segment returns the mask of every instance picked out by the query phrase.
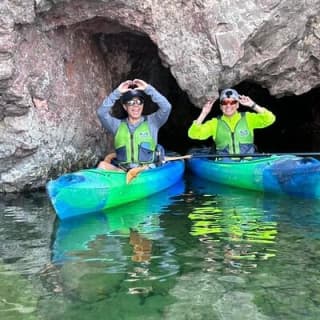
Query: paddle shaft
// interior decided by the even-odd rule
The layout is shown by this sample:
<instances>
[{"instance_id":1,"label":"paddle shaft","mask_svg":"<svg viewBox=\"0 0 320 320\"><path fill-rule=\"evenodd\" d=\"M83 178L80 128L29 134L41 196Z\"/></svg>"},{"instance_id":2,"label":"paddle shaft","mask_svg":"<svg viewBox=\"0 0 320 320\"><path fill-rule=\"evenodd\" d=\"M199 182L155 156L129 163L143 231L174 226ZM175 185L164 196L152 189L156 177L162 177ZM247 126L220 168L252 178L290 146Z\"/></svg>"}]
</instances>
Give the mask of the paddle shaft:
<instances>
[{"instance_id":1,"label":"paddle shaft","mask_svg":"<svg viewBox=\"0 0 320 320\"><path fill-rule=\"evenodd\" d=\"M192 156L193 158L202 157L217 158L217 157L221 158L226 157L232 157L230 158L237 157L241 158L246 157L268 157L276 155L282 156L280 155L286 155L305 156L320 156L320 152L296 152L280 153L274 152L276 153L252 153L244 154L246 153L234 154L193 154Z\"/></svg>"},{"instance_id":2,"label":"paddle shaft","mask_svg":"<svg viewBox=\"0 0 320 320\"><path fill-rule=\"evenodd\" d=\"M237 154L222 154L224 155L218 154L192 154L181 156L169 157L165 157L165 161L170 161L186 159L193 158L234 158L255 157L269 157L275 155L285 155L306 156L320 156L320 152L290 152L286 153L257 153L241 154L243 153Z\"/></svg>"},{"instance_id":3,"label":"paddle shaft","mask_svg":"<svg viewBox=\"0 0 320 320\"><path fill-rule=\"evenodd\" d=\"M172 161L177 160L188 159L192 157L194 155L189 154L191 155L177 156L165 156L165 161Z\"/></svg>"}]
</instances>

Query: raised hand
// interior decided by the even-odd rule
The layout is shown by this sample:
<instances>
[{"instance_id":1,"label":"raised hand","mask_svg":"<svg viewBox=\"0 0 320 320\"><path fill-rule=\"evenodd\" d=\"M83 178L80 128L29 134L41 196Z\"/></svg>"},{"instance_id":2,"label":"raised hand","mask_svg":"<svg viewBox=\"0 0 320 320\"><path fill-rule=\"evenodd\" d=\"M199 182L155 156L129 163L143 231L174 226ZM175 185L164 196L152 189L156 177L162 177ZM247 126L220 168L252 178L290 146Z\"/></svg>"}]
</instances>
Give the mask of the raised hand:
<instances>
[{"instance_id":1,"label":"raised hand","mask_svg":"<svg viewBox=\"0 0 320 320\"><path fill-rule=\"evenodd\" d=\"M131 90L131 88L133 85L133 81L131 80L127 80L123 82L119 85L118 89L120 92L122 94L130 90Z\"/></svg>"},{"instance_id":2,"label":"raised hand","mask_svg":"<svg viewBox=\"0 0 320 320\"><path fill-rule=\"evenodd\" d=\"M253 108L251 107L255 104L254 102L249 96L241 95L239 97L239 103L250 108Z\"/></svg>"},{"instance_id":3,"label":"raised hand","mask_svg":"<svg viewBox=\"0 0 320 320\"><path fill-rule=\"evenodd\" d=\"M139 79L135 79L131 82L137 87L135 89L144 91L147 88L148 84L144 81Z\"/></svg>"},{"instance_id":4,"label":"raised hand","mask_svg":"<svg viewBox=\"0 0 320 320\"><path fill-rule=\"evenodd\" d=\"M214 102L215 102L216 99L210 99L205 103L199 116L195 121L197 124L201 124L204 120L211 110Z\"/></svg>"},{"instance_id":5,"label":"raised hand","mask_svg":"<svg viewBox=\"0 0 320 320\"><path fill-rule=\"evenodd\" d=\"M211 99L207 101L204 105L202 109L202 112L200 113L207 115L209 114L212 108L213 104L215 100L213 99Z\"/></svg>"}]
</instances>

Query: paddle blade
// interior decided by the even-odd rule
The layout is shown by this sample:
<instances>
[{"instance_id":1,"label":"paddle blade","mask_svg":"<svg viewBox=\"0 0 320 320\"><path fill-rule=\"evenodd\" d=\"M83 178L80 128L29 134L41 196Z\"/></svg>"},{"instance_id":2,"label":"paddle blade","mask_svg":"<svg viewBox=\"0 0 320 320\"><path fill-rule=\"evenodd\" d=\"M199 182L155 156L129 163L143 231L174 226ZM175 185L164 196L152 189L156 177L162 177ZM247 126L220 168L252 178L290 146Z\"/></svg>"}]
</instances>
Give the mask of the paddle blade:
<instances>
[{"instance_id":1,"label":"paddle blade","mask_svg":"<svg viewBox=\"0 0 320 320\"><path fill-rule=\"evenodd\" d=\"M110 163L111 163L112 160L116 158L116 153L111 153L107 155L104 159L105 162Z\"/></svg>"},{"instance_id":2,"label":"paddle blade","mask_svg":"<svg viewBox=\"0 0 320 320\"><path fill-rule=\"evenodd\" d=\"M130 169L127 173L126 178L126 183L128 184L141 172L147 169L149 167L147 166L140 166L142 167L138 167Z\"/></svg>"}]
</instances>

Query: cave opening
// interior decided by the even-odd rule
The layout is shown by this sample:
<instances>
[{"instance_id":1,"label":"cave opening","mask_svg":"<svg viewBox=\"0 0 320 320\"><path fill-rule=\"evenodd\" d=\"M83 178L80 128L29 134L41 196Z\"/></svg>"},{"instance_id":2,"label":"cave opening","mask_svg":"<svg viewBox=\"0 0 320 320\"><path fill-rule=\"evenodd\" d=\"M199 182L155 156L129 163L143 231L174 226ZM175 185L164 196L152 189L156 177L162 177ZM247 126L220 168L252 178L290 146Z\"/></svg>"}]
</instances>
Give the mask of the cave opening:
<instances>
[{"instance_id":1,"label":"cave opening","mask_svg":"<svg viewBox=\"0 0 320 320\"><path fill-rule=\"evenodd\" d=\"M127 79L141 78L152 85L165 95L172 105L172 111L167 123L159 130L159 142L167 149L183 154L187 153L190 148L212 145L211 140L199 141L189 139L187 135L188 129L192 122L200 114L200 109L193 105L188 96L179 86L168 67L164 66L160 57L158 48L147 36L126 31L112 34L99 33L95 36L103 55L107 70L110 74L112 88L116 88L121 82ZM248 95L258 104L266 107L276 115L276 122L270 127L255 131L255 142L260 152L316 152L319 148L320 115L318 104L320 93L320 88L316 88L300 96L284 96L280 98L276 98L260 85L251 81L243 81L234 87L241 94ZM216 101L212 110L207 119L220 113L218 100ZM145 114L153 112L157 109L151 102L145 106ZM245 111L245 107L240 107L239 111Z\"/></svg>"}]
</instances>

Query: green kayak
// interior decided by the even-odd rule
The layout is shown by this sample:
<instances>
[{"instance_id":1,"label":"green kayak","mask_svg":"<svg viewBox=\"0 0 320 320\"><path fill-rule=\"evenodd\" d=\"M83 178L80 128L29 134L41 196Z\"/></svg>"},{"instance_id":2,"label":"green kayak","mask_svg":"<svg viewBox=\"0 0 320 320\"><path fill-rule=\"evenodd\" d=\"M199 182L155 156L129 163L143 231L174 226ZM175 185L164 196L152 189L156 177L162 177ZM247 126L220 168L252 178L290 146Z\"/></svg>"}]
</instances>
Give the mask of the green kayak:
<instances>
[{"instance_id":1,"label":"green kayak","mask_svg":"<svg viewBox=\"0 0 320 320\"><path fill-rule=\"evenodd\" d=\"M178 160L174 161L170 161L153 169L149 169L141 172L129 183L126 182L126 172L111 171L100 169L87 169L76 172L63 175L57 179L48 182L46 186L47 192L54 208L59 218L64 219L76 216L100 211L144 198L170 187L176 183L182 178L185 167L184 160Z\"/></svg>"},{"instance_id":2,"label":"green kayak","mask_svg":"<svg viewBox=\"0 0 320 320\"><path fill-rule=\"evenodd\" d=\"M75 219L67 219L58 221L53 248L53 254L52 261L55 263L65 262L66 260L79 259L79 257L85 257L85 255L79 255L79 252L90 250L92 243L103 239L103 236L117 235L121 234L124 238L128 238L133 230L137 231L145 237L151 239L157 238L162 231L160 224L160 215L166 212L168 206L174 202L175 197L183 193L185 189L183 178L174 185L160 192L145 198L124 205L109 209L107 213L103 212L94 213L80 216ZM105 255L101 258L105 261Z\"/></svg>"},{"instance_id":3,"label":"green kayak","mask_svg":"<svg viewBox=\"0 0 320 320\"><path fill-rule=\"evenodd\" d=\"M187 161L187 166L191 171L195 175L213 182L240 188L259 191L276 193L311 198L320 198L320 161L311 157L300 157L292 155L273 155L265 157L256 155L258 156L250 159L244 159L232 160L228 158L217 160L204 157L194 157Z\"/></svg>"}]
</instances>

